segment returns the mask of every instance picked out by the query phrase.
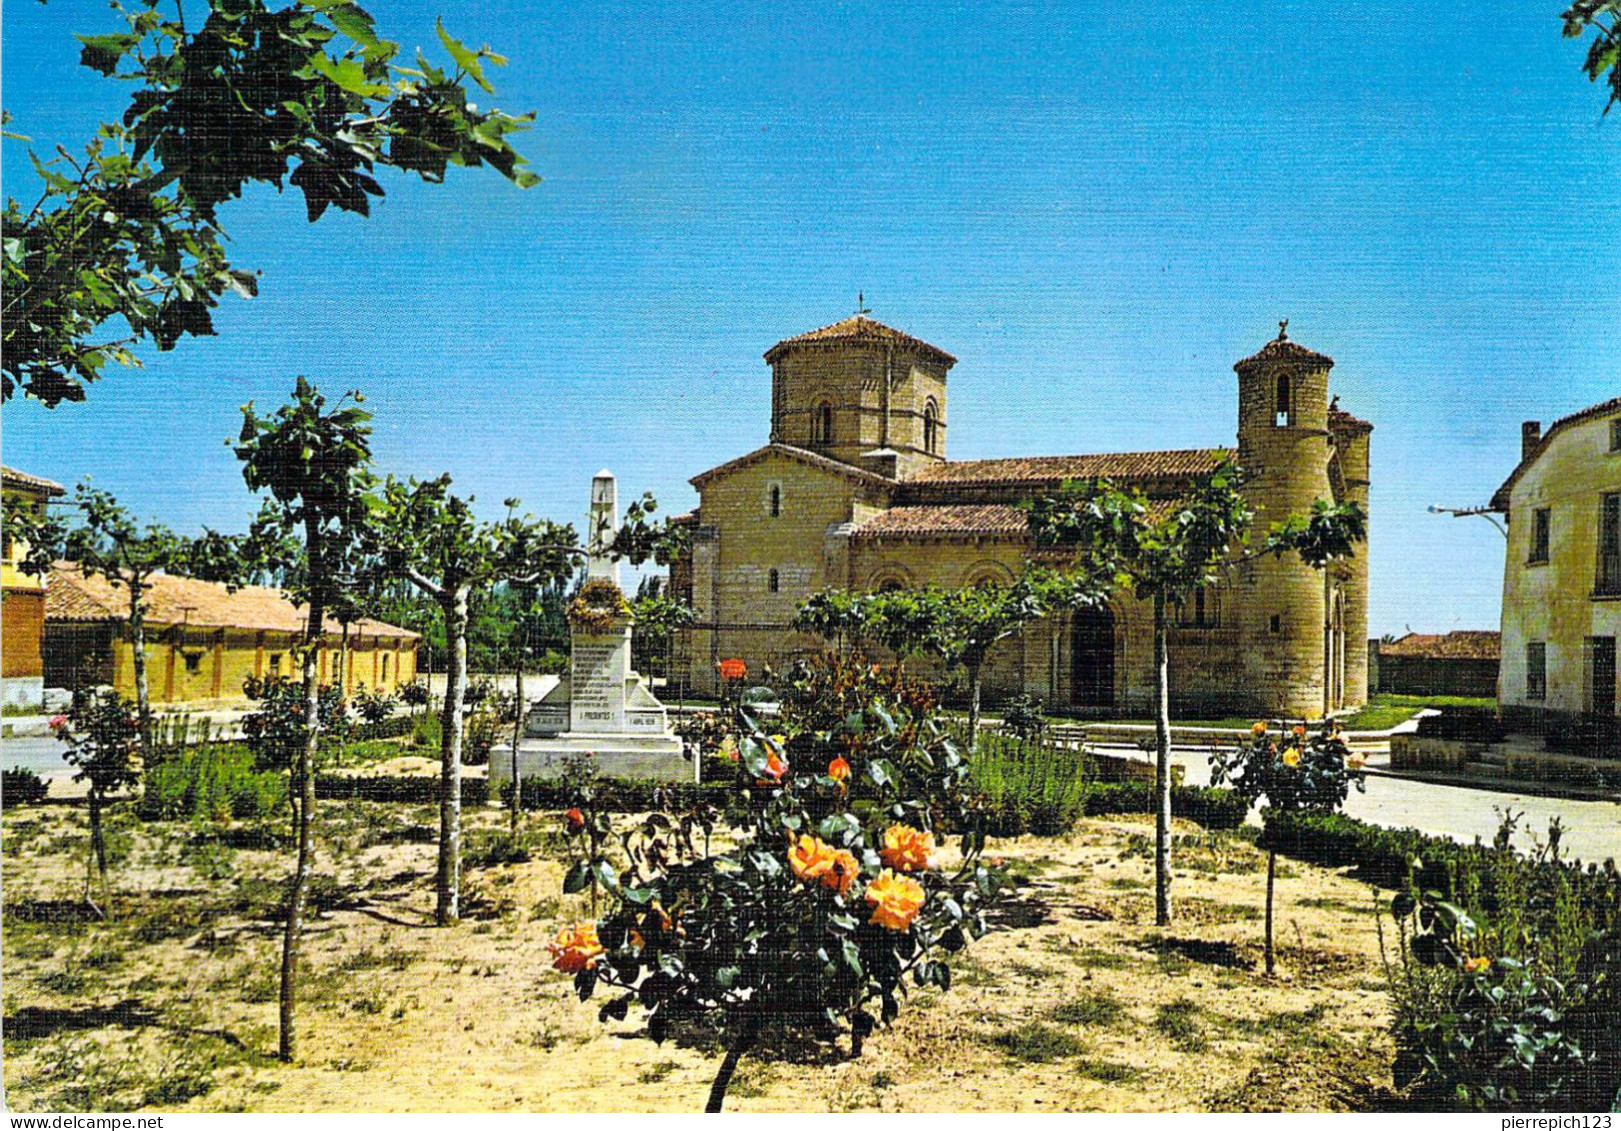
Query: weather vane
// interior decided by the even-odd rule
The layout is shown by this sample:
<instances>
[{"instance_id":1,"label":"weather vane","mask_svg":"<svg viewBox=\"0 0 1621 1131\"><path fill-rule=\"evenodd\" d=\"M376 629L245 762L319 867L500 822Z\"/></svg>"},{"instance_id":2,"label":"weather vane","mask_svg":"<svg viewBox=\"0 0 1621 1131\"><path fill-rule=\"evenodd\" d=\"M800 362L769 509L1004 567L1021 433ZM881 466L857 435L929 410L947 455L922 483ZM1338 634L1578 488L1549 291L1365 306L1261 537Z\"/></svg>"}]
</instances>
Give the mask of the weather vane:
<instances>
[{"instance_id":1,"label":"weather vane","mask_svg":"<svg viewBox=\"0 0 1621 1131\"><path fill-rule=\"evenodd\" d=\"M1288 318L1279 321L1279 334L1277 340L1282 341L1287 340L1287 332Z\"/></svg>"},{"instance_id":2,"label":"weather vane","mask_svg":"<svg viewBox=\"0 0 1621 1131\"><path fill-rule=\"evenodd\" d=\"M871 310L865 306L864 297L864 293L858 290L858 305L856 315L859 316L870 314Z\"/></svg>"}]
</instances>

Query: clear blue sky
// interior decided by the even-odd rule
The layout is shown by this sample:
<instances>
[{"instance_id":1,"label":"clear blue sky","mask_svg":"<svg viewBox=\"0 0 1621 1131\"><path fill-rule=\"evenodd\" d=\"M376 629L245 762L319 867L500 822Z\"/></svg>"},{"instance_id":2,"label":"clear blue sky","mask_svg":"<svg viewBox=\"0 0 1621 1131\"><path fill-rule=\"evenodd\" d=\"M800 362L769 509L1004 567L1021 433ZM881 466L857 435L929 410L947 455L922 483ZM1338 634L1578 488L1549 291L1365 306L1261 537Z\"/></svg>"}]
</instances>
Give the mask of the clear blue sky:
<instances>
[{"instance_id":1,"label":"clear blue sky","mask_svg":"<svg viewBox=\"0 0 1621 1131\"><path fill-rule=\"evenodd\" d=\"M1619 393L1621 113L1601 121L1602 93L1578 71L1586 46L1561 39L1558 2L1474 5L1270 3L1183 6L942 4L374 4L384 34L434 51L432 20L509 55L496 102L539 117L521 144L545 182L527 193L476 170L431 187L393 176L373 217L305 223L299 196L261 192L225 211L239 264L264 270L261 298L223 301L216 339L194 340L95 385L85 405L7 404L4 461L70 483L88 474L151 519L240 529L251 506L228 448L242 401L279 402L297 374L369 394L381 467L403 475L448 472L494 511L508 495L557 520L583 513L590 474L606 464L620 476L622 497L649 489L678 511L694 502L687 477L765 442L770 384L760 354L778 339L849 315L861 289L877 317L952 351L950 455L956 458L1230 444L1237 402L1231 363L1261 345L1287 316L1292 338L1332 355L1343 406L1373 420L1373 632L1496 626L1502 540L1484 521L1429 516L1425 505L1483 503L1516 462L1520 420L1549 419ZM77 66L74 33L113 30L117 16L99 3L11 4L4 32L5 104L38 148L80 143L99 118L118 114L128 90ZM21 198L34 188L19 144L6 142L6 191Z\"/></svg>"}]
</instances>

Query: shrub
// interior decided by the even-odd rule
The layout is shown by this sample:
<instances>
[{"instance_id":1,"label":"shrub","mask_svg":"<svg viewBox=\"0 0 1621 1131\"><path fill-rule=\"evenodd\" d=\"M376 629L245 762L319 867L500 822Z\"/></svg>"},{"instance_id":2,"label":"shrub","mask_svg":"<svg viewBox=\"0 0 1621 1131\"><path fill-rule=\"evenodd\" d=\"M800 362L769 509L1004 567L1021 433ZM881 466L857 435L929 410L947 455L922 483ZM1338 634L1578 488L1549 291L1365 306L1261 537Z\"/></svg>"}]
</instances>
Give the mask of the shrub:
<instances>
[{"instance_id":1,"label":"shrub","mask_svg":"<svg viewBox=\"0 0 1621 1131\"><path fill-rule=\"evenodd\" d=\"M353 728L354 738L358 741L377 741L404 737L413 734L418 719L408 714L398 714L376 722L363 721Z\"/></svg>"},{"instance_id":2,"label":"shrub","mask_svg":"<svg viewBox=\"0 0 1621 1131\"><path fill-rule=\"evenodd\" d=\"M256 770L256 758L247 746L239 744L212 744L184 750L150 770L136 811L145 820L205 819L218 821L264 817L277 812L287 802L287 780L281 772Z\"/></svg>"},{"instance_id":3,"label":"shrub","mask_svg":"<svg viewBox=\"0 0 1621 1131\"><path fill-rule=\"evenodd\" d=\"M1084 811L1087 791L1079 752L1043 741L1023 739L1004 734L983 733L970 757L970 774L985 832L996 836L1055 835L1067 832Z\"/></svg>"},{"instance_id":4,"label":"shrub","mask_svg":"<svg viewBox=\"0 0 1621 1131\"><path fill-rule=\"evenodd\" d=\"M503 729L498 714L494 712L480 712L469 717L464 734L461 760L463 765L472 766L487 765L490 759L491 752Z\"/></svg>"},{"instance_id":5,"label":"shrub","mask_svg":"<svg viewBox=\"0 0 1621 1131\"><path fill-rule=\"evenodd\" d=\"M1011 735L1028 740L1044 737L1050 723L1043 712L1043 703L1039 698L1027 695L1018 695L1007 700L1002 709L1002 728Z\"/></svg>"},{"instance_id":6,"label":"shrub","mask_svg":"<svg viewBox=\"0 0 1621 1131\"><path fill-rule=\"evenodd\" d=\"M1174 816L1192 821L1208 829L1229 830L1242 827L1248 812L1248 803L1227 788L1176 786L1172 791L1172 811ZM1122 813L1154 813L1158 804L1151 782L1094 783L1089 784L1084 801L1084 815L1095 816Z\"/></svg>"},{"instance_id":7,"label":"shrub","mask_svg":"<svg viewBox=\"0 0 1621 1131\"><path fill-rule=\"evenodd\" d=\"M648 1035L663 1042L678 1023L714 1018L722 1028L727 1051L710 1093L708 1110L718 1112L738 1062L760 1040L833 1040L848 1026L855 1053L868 1033L898 1016L904 980L948 990L952 976L946 958L986 931L984 909L997 893L1005 873L980 862L985 836L971 831L961 837L962 860L951 873L929 866L936 833L969 827L967 763L925 710L916 710L915 685L898 673L830 656L797 672L776 734L751 730L751 716L737 712L742 737L734 782L744 804L738 836L711 850L709 816L653 814L620 838L596 802L596 781L578 779L568 818L578 857L564 879L564 891L607 895L602 917L566 928L552 947L556 968L571 975L583 1000L601 985L619 991L599 1011L602 1020L626 1018L633 1003L646 1011ZM606 854L611 843L622 845L630 861L624 867Z\"/></svg>"},{"instance_id":8,"label":"shrub","mask_svg":"<svg viewBox=\"0 0 1621 1131\"><path fill-rule=\"evenodd\" d=\"M411 743L416 749L436 752L440 750L442 743L442 724L438 714L422 713L414 717L410 731Z\"/></svg>"},{"instance_id":9,"label":"shrub","mask_svg":"<svg viewBox=\"0 0 1621 1131\"><path fill-rule=\"evenodd\" d=\"M348 800L422 805L438 803L440 779L436 776L367 775L316 775L316 796L323 800ZM462 805L477 808L486 804L489 797L488 781L482 778L462 778L461 783Z\"/></svg>"},{"instance_id":10,"label":"shrub","mask_svg":"<svg viewBox=\"0 0 1621 1131\"><path fill-rule=\"evenodd\" d=\"M48 784L36 773L21 766L0 771L0 807L11 808L19 805L34 804L44 800L48 791Z\"/></svg>"},{"instance_id":11,"label":"shrub","mask_svg":"<svg viewBox=\"0 0 1621 1131\"><path fill-rule=\"evenodd\" d=\"M426 683L414 682L400 686L398 693L400 700L415 712L427 706L431 698L431 694Z\"/></svg>"},{"instance_id":12,"label":"shrub","mask_svg":"<svg viewBox=\"0 0 1621 1131\"><path fill-rule=\"evenodd\" d=\"M259 769L287 770L296 765L305 742L305 703L302 685L285 677L250 678L244 681L244 691L248 698L259 701L258 709L241 719L243 735ZM318 720L321 749L328 752L349 738L351 726L340 689L330 686L318 688Z\"/></svg>"},{"instance_id":13,"label":"shrub","mask_svg":"<svg viewBox=\"0 0 1621 1131\"><path fill-rule=\"evenodd\" d=\"M737 791L737 785L729 780L706 781L702 783L600 778L594 781L595 805L604 812L633 813L686 808L701 804L724 805ZM565 780L529 778L522 779L520 803L522 808L530 810L563 810L573 805L571 786ZM503 804L510 804L511 781L502 786L501 799ZM728 765L728 774L735 774L735 767Z\"/></svg>"}]
</instances>

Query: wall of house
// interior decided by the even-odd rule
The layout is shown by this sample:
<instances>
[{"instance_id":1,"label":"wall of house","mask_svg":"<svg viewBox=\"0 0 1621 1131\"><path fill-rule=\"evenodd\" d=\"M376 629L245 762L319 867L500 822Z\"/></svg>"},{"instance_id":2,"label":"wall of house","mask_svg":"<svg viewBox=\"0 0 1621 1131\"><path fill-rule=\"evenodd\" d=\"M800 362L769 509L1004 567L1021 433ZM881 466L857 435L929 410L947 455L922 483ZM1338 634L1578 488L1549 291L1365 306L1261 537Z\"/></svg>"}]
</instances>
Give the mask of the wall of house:
<instances>
[{"instance_id":1,"label":"wall of house","mask_svg":"<svg viewBox=\"0 0 1621 1131\"><path fill-rule=\"evenodd\" d=\"M24 573L19 567L27 546L7 539L0 554L0 697L8 707L39 706L43 700L43 658L44 590L42 577ZM46 497L43 493L8 489L4 493L4 508L24 507L37 509L45 504Z\"/></svg>"},{"instance_id":2,"label":"wall of house","mask_svg":"<svg viewBox=\"0 0 1621 1131\"><path fill-rule=\"evenodd\" d=\"M1489 698L1496 696L1499 666L1496 660L1394 656L1383 655L1379 659L1379 691L1387 694L1459 696Z\"/></svg>"},{"instance_id":3,"label":"wall of house","mask_svg":"<svg viewBox=\"0 0 1621 1131\"><path fill-rule=\"evenodd\" d=\"M149 695L154 703L244 700L244 681L279 674L296 680L300 671L294 650L300 634L251 630L149 625L146 632L146 663ZM51 623L46 630L47 683L69 689L88 680L109 684L128 697L135 694L134 651L124 626ZM382 687L390 693L416 676L416 642L407 638L350 636L347 689ZM324 683L335 679L340 642L336 634L328 637L318 659L318 678ZM382 672L384 656L388 657L387 679Z\"/></svg>"},{"instance_id":4,"label":"wall of house","mask_svg":"<svg viewBox=\"0 0 1621 1131\"><path fill-rule=\"evenodd\" d=\"M1601 498L1607 492L1621 492L1621 453L1609 451L1610 417L1600 417L1570 425L1546 441L1546 446L1511 491L1502 605L1502 655L1497 694L1508 719L1547 712L1572 715L1589 711L1593 703L1585 645L1589 637L1621 637L1621 598L1596 594ZM1546 645L1546 699L1529 697L1526 646L1534 641ZM1549 553L1546 563L1530 562L1534 510L1549 508Z\"/></svg>"}]
</instances>

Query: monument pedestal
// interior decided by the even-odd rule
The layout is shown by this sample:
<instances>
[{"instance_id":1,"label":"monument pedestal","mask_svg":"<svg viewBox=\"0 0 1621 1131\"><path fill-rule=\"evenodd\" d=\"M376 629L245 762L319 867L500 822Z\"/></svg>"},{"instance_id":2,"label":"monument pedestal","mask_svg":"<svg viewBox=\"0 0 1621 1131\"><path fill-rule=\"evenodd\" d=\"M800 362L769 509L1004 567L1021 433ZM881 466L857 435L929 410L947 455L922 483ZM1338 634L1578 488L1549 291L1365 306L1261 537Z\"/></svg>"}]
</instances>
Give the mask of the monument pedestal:
<instances>
[{"instance_id":1,"label":"monument pedestal","mask_svg":"<svg viewBox=\"0 0 1621 1131\"><path fill-rule=\"evenodd\" d=\"M640 779L698 782L702 760L686 754L682 740L671 731L666 711L643 678L630 667L632 623L618 585L617 566L607 552L617 527L616 488L612 475L604 470L592 482L592 553L586 585L577 601L586 605L578 614L571 605L571 652L569 672L529 711L517 753L520 777L559 777L569 756L592 753L598 775ZM511 776L511 757L494 754L489 763L491 788L500 788Z\"/></svg>"}]
</instances>

